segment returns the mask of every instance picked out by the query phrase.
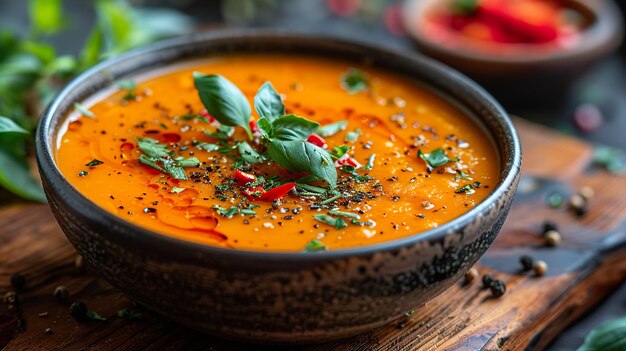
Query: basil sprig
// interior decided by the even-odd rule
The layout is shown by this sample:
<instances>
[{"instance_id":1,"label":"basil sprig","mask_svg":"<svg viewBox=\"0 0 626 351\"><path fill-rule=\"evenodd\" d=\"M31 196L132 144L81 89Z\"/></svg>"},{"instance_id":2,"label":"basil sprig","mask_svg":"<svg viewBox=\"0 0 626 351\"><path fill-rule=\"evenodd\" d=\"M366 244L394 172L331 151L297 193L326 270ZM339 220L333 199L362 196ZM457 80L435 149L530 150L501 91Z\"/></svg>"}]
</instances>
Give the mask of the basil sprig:
<instances>
[{"instance_id":1,"label":"basil sprig","mask_svg":"<svg viewBox=\"0 0 626 351\"><path fill-rule=\"evenodd\" d=\"M195 87L198 91L200 99L210 115L224 125L229 126L240 126L244 128L248 134L249 138L253 138L249 124L251 112L250 106L245 96L232 82L220 75L205 75L194 71L193 75Z\"/></svg>"},{"instance_id":2,"label":"basil sprig","mask_svg":"<svg viewBox=\"0 0 626 351\"><path fill-rule=\"evenodd\" d=\"M424 160L427 165L429 170L442 166L448 163L459 161L456 158L452 159L448 158L445 152L442 148L437 148L429 153L425 154L420 150L418 150L418 157Z\"/></svg>"},{"instance_id":3,"label":"basil sprig","mask_svg":"<svg viewBox=\"0 0 626 351\"><path fill-rule=\"evenodd\" d=\"M292 114L285 115L285 108L280 96L271 83L266 82L259 89L254 99L255 110L260 117L257 123L270 159L290 171L307 173L327 182L332 187L336 187L337 173L331 156L326 150L307 142L307 138L318 129L320 124ZM232 82L220 75L204 75L200 73L194 73L194 81L202 102L209 113L221 124L229 126L242 126L252 138L249 122L250 118L250 107L247 100L243 94ZM255 163L264 158L256 152L247 144L239 144L240 153L248 163Z\"/></svg>"}]
</instances>

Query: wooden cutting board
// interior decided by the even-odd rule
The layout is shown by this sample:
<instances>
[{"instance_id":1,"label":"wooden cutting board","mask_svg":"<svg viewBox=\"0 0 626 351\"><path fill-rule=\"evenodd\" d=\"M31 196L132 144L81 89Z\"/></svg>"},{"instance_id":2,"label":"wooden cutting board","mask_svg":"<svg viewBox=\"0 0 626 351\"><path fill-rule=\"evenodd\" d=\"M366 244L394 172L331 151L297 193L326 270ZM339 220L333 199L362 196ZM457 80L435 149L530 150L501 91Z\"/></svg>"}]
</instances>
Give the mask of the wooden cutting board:
<instances>
[{"instance_id":1,"label":"wooden cutting board","mask_svg":"<svg viewBox=\"0 0 626 351\"><path fill-rule=\"evenodd\" d=\"M591 168L593 147L586 143L517 119L517 125L522 138L524 179L506 224L495 243L476 267L481 275L489 273L506 282L507 292L500 298L493 298L488 289L482 289L479 281L466 285L459 282L410 316L375 331L338 342L302 347L266 348L292 350L539 350L544 349L557 334L599 302L626 278L626 178ZM119 292L86 268L78 269L75 263L77 254L64 237L47 206L20 203L0 206L0 294L10 291L9 278L16 271L26 276L28 286L19 294L20 310L10 310L0 303L0 349L9 350L45 349L74 350L84 349L105 350L258 350L264 347L234 343L207 336L176 325L135 306ZM585 216L579 218L565 208L554 209L546 206L546 197L556 192L569 196L583 186L591 186L596 193ZM519 258L523 253L548 262L548 274L542 278L520 272ZM107 321L90 320L78 323L68 314L71 301L82 301L92 310L107 318ZM546 219L558 223L564 241L556 248L545 247L541 232L542 224ZM51 294L59 284L69 288L70 296L67 302L58 302ZM143 313L139 321L118 317L117 310L129 308Z\"/></svg>"}]
</instances>

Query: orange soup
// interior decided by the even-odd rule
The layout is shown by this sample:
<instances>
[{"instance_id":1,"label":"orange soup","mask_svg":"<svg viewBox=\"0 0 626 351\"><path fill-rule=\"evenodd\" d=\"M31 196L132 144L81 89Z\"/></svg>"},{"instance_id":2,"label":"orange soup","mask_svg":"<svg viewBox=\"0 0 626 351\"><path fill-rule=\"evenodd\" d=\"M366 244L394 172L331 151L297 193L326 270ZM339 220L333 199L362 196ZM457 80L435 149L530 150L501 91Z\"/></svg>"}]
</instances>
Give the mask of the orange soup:
<instances>
[{"instance_id":1,"label":"orange soup","mask_svg":"<svg viewBox=\"0 0 626 351\"><path fill-rule=\"evenodd\" d=\"M94 97L76 105L59 137L56 159L63 174L85 196L108 211L136 225L180 239L236 249L275 251L314 251L357 247L407 237L441 225L467 212L487 197L499 179L500 164L496 150L484 131L459 109L415 82L381 70L337 60L298 56L240 55L189 63L172 71L118 83L116 91Z\"/></svg>"}]
</instances>

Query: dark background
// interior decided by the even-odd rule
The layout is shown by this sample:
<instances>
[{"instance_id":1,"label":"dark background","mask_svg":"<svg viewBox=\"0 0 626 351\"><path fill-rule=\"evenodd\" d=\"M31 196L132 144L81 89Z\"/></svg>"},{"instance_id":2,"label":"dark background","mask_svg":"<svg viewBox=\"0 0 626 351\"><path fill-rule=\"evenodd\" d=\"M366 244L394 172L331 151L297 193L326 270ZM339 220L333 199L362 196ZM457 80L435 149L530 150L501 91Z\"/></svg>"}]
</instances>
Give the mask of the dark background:
<instances>
[{"instance_id":1,"label":"dark background","mask_svg":"<svg viewBox=\"0 0 626 351\"><path fill-rule=\"evenodd\" d=\"M324 0L201 0L153 0L132 2L141 5L174 6L192 16L201 29L232 27L261 27L290 28L296 30L331 34L410 51L415 51L410 39L403 36L392 35L388 30L389 22L385 23L384 14L388 6L401 3L397 1L362 0L363 8L359 15L347 18L333 15L328 9ZM509 110L519 116L594 142L626 149L626 51L623 44L621 51L605 60L599 62L572 87L565 104L548 109L538 110L532 104ZM626 315L626 283L605 302L559 337L548 350L555 351L573 350L581 344L584 338L591 329L604 321ZM84 0L64 0L64 12L71 20L63 34L51 39L59 53L76 53L83 45L95 18L91 2ZM29 24L26 1L16 0L0 0L0 28L6 28L25 34ZM604 123L599 129L591 133L584 133L576 129L573 122L574 109L584 103L596 105L602 112ZM618 0L619 5L624 6L624 0Z\"/></svg>"}]
</instances>

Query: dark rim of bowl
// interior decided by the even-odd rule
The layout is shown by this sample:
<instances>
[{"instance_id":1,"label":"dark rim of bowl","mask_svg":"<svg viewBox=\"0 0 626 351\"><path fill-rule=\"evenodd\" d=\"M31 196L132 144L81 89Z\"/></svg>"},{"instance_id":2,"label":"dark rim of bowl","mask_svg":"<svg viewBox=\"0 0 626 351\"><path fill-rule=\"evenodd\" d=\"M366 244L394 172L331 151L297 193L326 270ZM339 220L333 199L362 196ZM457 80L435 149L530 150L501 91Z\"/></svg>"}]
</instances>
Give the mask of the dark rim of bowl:
<instances>
[{"instance_id":1,"label":"dark rim of bowl","mask_svg":"<svg viewBox=\"0 0 626 351\"><path fill-rule=\"evenodd\" d=\"M486 212L496 203L498 199L513 187L521 167L521 149L520 142L512 122L502 107L484 90L473 81L449 67L417 54L377 46L339 37L291 31L271 30L222 30L205 32L168 40L134 50L98 64L78 76L63 89L43 113L38 127L36 139L36 157L43 178L54 191L62 196L71 208L86 217L95 221L105 219L108 225L127 229L124 234L134 241L155 248L162 248L169 243L168 252L174 253L173 247L179 247L185 255L199 254L237 256L241 258L271 260L282 262L293 260L329 260L350 256L363 256L385 251L392 251L425 240L442 240L447 234L467 225ZM500 146L507 150L501 157L507 157L503 162L498 185L494 187L490 195L471 210L437 228L415 234L402 238L365 246L312 253L271 251L223 248L180 239L135 225L103 209L83 195L67 181L57 166L53 156L58 130L51 130L53 122L67 117L68 108L63 109L62 104L72 92L91 78L124 62L150 55L158 55L163 51L216 40L228 40L228 38L253 41L264 40L284 40L321 41L339 46L357 47L361 50L376 51L425 67L439 75L447 76L465 92L470 92L480 100L480 105L488 109L495 115L499 126L506 136L506 144ZM133 74L124 71L123 75ZM457 99L451 96L447 98Z\"/></svg>"},{"instance_id":2,"label":"dark rim of bowl","mask_svg":"<svg viewBox=\"0 0 626 351\"><path fill-rule=\"evenodd\" d=\"M438 44L424 37L415 25L421 18L424 11L431 6L434 1L406 0L403 22L410 36L419 47L436 52L440 55L445 55L477 62L503 65L534 64L559 64L564 60L600 56L616 49L621 44L623 37L623 22L620 16L621 11L612 0L594 1L566 0L566 2L574 4L578 8L583 8L593 16L591 25L583 30L579 45L571 49L553 51L542 53L516 56L508 55L494 55L477 51L453 48Z\"/></svg>"}]
</instances>

